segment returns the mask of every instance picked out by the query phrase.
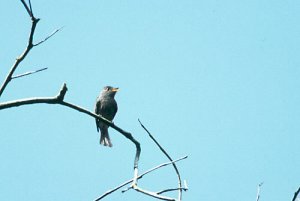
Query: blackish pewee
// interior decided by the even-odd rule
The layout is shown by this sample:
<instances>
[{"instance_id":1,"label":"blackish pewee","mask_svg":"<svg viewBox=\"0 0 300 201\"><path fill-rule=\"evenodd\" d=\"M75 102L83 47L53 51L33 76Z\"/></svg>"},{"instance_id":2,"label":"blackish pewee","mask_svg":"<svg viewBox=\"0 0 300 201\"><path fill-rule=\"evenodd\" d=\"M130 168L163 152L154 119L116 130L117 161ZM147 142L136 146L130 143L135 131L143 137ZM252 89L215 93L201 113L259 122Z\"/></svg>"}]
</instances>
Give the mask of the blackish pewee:
<instances>
[{"instance_id":1,"label":"blackish pewee","mask_svg":"<svg viewBox=\"0 0 300 201\"><path fill-rule=\"evenodd\" d=\"M105 86L98 97L97 97L95 109L95 113L100 115L109 120L112 121L114 117L118 110L117 103L114 98L115 95L118 90L118 88L114 88L110 86ZM98 131L99 133L99 128L101 133L100 142L101 145L112 147L112 145L108 132L108 128L109 126L99 120L96 119L97 132Z\"/></svg>"}]
</instances>

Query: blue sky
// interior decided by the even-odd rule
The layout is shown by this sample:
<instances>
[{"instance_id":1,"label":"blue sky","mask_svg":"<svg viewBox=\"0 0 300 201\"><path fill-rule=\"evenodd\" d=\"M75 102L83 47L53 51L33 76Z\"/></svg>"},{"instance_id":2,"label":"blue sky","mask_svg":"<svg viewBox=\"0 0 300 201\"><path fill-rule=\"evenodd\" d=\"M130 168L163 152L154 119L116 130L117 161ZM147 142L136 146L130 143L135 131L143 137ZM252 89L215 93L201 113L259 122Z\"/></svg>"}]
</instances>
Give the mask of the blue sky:
<instances>
[{"instance_id":1,"label":"blue sky","mask_svg":"<svg viewBox=\"0 0 300 201\"><path fill-rule=\"evenodd\" d=\"M183 200L229 201L236 200L254 201L256 196L257 185L263 181L260 200L290 200L300 184L299 161L300 69L300 2L295 0L279 1L254 0L250 1L177 1L154 1L78 1L62 0L58 2L41 0L32 2L35 15L41 19L36 30L35 41L39 41L58 28L64 26L62 30L47 42L33 49L17 70L16 74L48 66L48 71L11 81L0 101L5 101L28 97L45 96L54 96L65 81L69 89L65 100L93 110L96 97L104 85L118 86L121 90L116 96L119 107L114 123L133 134L142 144L140 172L167 161L140 127L138 117L175 159L188 154L188 159L178 163L183 178L187 180L190 190L183 195ZM79 201L92 200L107 190L132 177L134 146L114 130L109 129L114 147L110 149L99 145L94 119L88 116L58 105L33 105L24 107L2 110L0 114L1 123L0 158L0 200L70 200ZM25 48L30 28L30 21L21 3L16 0L0 2L1 35L0 39L1 83L16 58ZM143 178L138 184L153 191L176 186L177 182L170 166ZM104 200L148 200L153 199L132 191L123 194L118 191Z\"/></svg>"}]
</instances>

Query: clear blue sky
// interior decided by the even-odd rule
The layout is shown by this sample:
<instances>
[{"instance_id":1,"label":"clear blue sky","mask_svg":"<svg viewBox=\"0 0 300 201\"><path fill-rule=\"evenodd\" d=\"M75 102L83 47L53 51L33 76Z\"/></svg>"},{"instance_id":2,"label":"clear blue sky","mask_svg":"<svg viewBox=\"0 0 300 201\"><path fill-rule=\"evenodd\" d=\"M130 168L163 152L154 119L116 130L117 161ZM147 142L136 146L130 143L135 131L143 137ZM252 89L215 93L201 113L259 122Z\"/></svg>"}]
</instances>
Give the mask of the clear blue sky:
<instances>
[{"instance_id":1,"label":"clear blue sky","mask_svg":"<svg viewBox=\"0 0 300 201\"><path fill-rule=\"evenodd\" d=\"M120 108L114 122L135 136L142 144L140 171L146 170L167 160L157 149L138 124L139 117L174 159L188 154L188 159L178 163L183 178L187 180L190 190L183 195L183 200L228 201L254 201L258 184L263 181L261 201L291 200L294 193L300 185L300 135L300 55L300 2L295 0L277 1L258 0L244 1L159 0L135 1L96 0L87 2L64 0L56 1L32 0L34 14L41 19L36 30L35 41L41 40L55 29L64 26L63 30L41 46L34 48L18 69L16 74L48 66L48 71L11 81L0 101L37 96L52 96L57 93L62 83L66 82L69 89L65 100L92 110L97 96L104 85L118 86L121 90L116 97ZM81 201L92 200L107 190L132 177L134 146L122 136L110 128L110 133L114 147L110 149L99 145L94 119L65 107L52 105L33 105L0 111L1 128L0 135L0 200L12 201L21 200L42 200L46 201L65 200ZM0 73L1 83L15 59L23 50L27 43L30 21L19 0L0 2L0 58L1 62ZM176 187L177 181L170 166L140 180L140 185L154 191L170 187ZM153 199L131 191L124 194L117 192L103 200L149 200Z\"/></svg>"}]
</instances>

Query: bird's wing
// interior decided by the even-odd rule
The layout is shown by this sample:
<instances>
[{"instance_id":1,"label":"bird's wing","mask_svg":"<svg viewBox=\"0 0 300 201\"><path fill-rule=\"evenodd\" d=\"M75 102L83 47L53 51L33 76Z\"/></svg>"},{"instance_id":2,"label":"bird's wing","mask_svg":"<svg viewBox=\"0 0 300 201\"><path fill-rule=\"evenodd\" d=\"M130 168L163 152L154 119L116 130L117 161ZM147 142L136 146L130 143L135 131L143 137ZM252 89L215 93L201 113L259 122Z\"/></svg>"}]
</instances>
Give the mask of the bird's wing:
<instances>
[{"instance_id":1,"label":"bird's wing","mask_svg":"<svg viewBox=\"0 0 300 201\"><path fill-rule=\"evenodd\" d=\"M105 99L107 100L102 100L100 105L100 109L99 113L105 118L111 121L112 121L118 109L116 101L113 99L107 99L109 100Z\"/></svg>"},{"instance_id":2,"label":"bird's wing","mask_svg":"<svg viewBox=\"0 0 300 201\"><path fill-rule=\"evenodd\" d=\"M95 109L95 113L98 114L100 114L101 108L101 102L99 98L99 96L96 101ZM98 126L99 121L100 120L96 119L96 124L97 132L99 132L99 124Z\"/></svg>"}]
</instances>

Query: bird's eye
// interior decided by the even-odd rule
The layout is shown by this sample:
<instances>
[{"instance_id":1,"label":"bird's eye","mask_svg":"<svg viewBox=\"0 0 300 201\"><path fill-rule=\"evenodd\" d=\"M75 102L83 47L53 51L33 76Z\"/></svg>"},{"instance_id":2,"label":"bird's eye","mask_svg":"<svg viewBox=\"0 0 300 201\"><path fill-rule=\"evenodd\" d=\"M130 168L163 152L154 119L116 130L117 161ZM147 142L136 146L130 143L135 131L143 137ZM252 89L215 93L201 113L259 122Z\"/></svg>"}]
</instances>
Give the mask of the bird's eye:
<instances>
[{"instance_id":1,"label":"bird's eye","mask_svg":"<svg viewBox=\"0 0 300 201\"><path fill-rule=\"evenodd\" d=\"M106 88L106 91L109 91L109 88Z\"/></svg>"}]
</instances>

